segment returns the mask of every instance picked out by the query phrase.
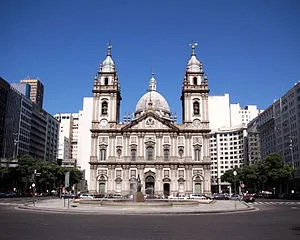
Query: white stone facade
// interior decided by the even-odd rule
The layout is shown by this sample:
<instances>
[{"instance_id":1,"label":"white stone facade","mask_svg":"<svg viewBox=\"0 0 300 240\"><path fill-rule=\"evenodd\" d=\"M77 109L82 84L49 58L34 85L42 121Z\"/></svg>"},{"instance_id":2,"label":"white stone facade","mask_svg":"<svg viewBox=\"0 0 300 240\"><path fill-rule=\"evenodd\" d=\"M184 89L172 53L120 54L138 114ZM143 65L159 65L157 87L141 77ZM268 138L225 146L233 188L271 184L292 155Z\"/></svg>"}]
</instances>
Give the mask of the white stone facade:
<instances>
[{"instance_id":1,"label":"white stone facade","mask_svg":"<svg viewBox=\"0 0 300 240\"><path fill-rule=\"evenodd\" d=\"M121 100L120 85L111 55L111 45L109 47L107 56L94 80L93 97L93 107L91 133L90 176L89 188L90 192L129 194L136 192L137 179L140 178L142 185L142 192L146 194L163 194L167 195L177 193L196 193L211 194L211 188L209 139L208 88L208 80L202 69L202 63L198 61L194 52L194 45L192 45L192 55L187 67L183 83L181 100L183 104L183 117L182 124L176 124L176 116L172 116L169 106L163 96L156 91L156 81L153 73L149 86L148 92L139 100L133 117L124 118L124 123L120 123L120 104Z\"/></svg>"}]
</instances>

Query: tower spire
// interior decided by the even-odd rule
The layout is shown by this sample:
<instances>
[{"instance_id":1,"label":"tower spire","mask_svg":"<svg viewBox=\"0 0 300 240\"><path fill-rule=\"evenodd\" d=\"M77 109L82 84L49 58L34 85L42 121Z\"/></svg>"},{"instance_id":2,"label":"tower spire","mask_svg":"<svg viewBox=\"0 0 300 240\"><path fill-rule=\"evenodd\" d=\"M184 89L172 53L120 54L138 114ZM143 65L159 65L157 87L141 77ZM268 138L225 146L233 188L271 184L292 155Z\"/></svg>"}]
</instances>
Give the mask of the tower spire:
<instances>
[{"instance_id":1,"label":"tower spire","mask_svg":"<svg viewBox=\"0 0 300 240\"><path fill-rule=\"evenodd\" d=\"M108 46L108 51L107 56L111 56L111 52L112 46L111 41L109 41Z\"/></svg>"},{"instance_id":2,"label":"tower spire","mask_svg":"<svg viewBox=\"0 0 300 240\"><path fill-rule=\"evenodd\" d=\"M156 91L156 81L154 77L154 71L152 67L152 77L149 83L149 91Z\"/></svg>"},{"instance_id":3,"label":"tower spire","mask_svg":"<svg viewBox=\"0 0 300 240\"><path fill-rule=\"evenodd\" d=\"M192 50L192 52L191 56L196 56L195 52L195 48L198 44L199 43L195 43L193 40L191 44L188 45L191 46Z\"/></svg>"}]
</instances>

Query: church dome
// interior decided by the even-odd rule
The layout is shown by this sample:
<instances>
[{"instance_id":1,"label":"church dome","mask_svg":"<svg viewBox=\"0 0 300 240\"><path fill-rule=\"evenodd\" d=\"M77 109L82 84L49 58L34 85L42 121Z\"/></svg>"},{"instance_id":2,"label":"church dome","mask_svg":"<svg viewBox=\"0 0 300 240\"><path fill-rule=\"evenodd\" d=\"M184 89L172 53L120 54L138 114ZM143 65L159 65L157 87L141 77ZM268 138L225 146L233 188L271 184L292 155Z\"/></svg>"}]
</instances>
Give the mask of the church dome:
<instances>
[{"instance_id":1,"label":"church dome","mask_svg":"<svg viewBox=\"0 0 300 240\"><path fill-rule=\"evenodd\" d=\"M163 96L159 93L156 90L156 81L153 75L150 81L149 88L148 92L141 97L136 106L136 110L134 115L136 119L136 117L138 117L149 110L153 111L161 117L169 119L171 119L171 114L169 106L167 102Z\"/></svg>"}]
</instances>

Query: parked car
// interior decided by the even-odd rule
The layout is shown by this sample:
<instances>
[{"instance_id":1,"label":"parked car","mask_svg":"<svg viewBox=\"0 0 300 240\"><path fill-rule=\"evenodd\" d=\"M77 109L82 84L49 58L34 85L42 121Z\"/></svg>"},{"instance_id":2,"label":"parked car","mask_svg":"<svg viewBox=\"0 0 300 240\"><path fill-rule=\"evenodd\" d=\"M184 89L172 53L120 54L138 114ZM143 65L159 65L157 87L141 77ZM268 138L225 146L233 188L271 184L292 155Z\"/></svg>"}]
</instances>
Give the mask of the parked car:
<instances>
[{"instance_id":1,"label":"parked car","mask_svg":"<svg viewBox=\"0 0 300 240\"><path fill-rule=\"evenodd\" d=\"M122 198L124 197L120 194L113 194L113 198Z\"/></svg>"},{"instance_id":2,"label":"parked car","mask_svg":"<svg viewBox=\"0 0 300 240\"><path fill-rule=\"evenodd\" d=\"M184 194L179 194L178 197L178 199L186 200L190 199L189 196L188 196Z\"/></svg>"},{"instance_id":3,"label":"parked car","mask_svg":"<svg viewBox=\"0 0 300 240\"><path fill-rule=\"evenodd\" d=\"M67 193L61 193L60 197L63 198L73 198L71 199L77 198L77 195L73 193L69 193L65 192Z\"/></svg>"},{"instance_id":4,"label":"parked car","mask_svg":"<svg viewBox=\"0 0 300 240\"><path fill-rule=\"evenodd\" d=\"M178 195L177 197L176 194L172 194L168 196L168 199L178 199Z\"/></svg>"},{"instance_id":5,"label":"parked car","mask_svg":"<svg viewBox=\"0 0 300 240\"><path fill-rule=\"evenodd\" d=\"M241 197L237 194L232 194L230 197L231 200L239 200L240 198Z\"/></svg>"},{"instance_id":6,"label":"parked car","mask_svg":"<svg viewBox=\"0 0 300 240\"><path fill-rule=\"evenodd\" d=\"M94 197L92 195L86 194L82 194L78 197L81 199L93 199Z\"/></svg>"},{"instance_id":7,"label":"parked car","mask_svg":"<svg viewBox=\"0 0 300 240\"><path fill-rule=\"evenodd\" d=\"M203 195L199 194L190 194L190 199L205 200L207 199L207 197Z\"/></svg>"},{"instance_id":8,"label":"parked car","mask_svg":"<svg viewBox=\"0 0 300 240\"><path fill-rule=\"evenodd\" d=\"M96 198L105 198L106 196L106 195L102 193L103 194L94 194L93 197Z\"/></svg>"},{"instance_id":9,"label":"parked car","mask_svg":"<svg viewBox=\"0 0 300 240\"><path fill-rule=\"evenodd\" d=\"M218 193L214 193L213 195L213 199L216 200L226 200L230 198L227 198L225 194Z\"/></svg>"},{"instance_id":10,"label":"parked car","mask_svg":"<svg viewBox=\"0 0 300 240\"><path fill-rule=\"evenodd\" d=\"M255 202L255 198L253 196L249 195L245 195L244 197L243 195L242 201L247 202Z\"/></svg>"}]
</instances>

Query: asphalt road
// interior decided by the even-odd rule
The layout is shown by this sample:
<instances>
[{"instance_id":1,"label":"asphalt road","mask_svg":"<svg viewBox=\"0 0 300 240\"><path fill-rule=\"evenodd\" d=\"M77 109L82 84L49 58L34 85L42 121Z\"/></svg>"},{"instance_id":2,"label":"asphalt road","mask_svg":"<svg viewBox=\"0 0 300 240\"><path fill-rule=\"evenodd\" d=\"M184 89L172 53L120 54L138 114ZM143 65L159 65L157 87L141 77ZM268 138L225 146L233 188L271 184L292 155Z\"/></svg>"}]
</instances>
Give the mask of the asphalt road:
<instances>
[{"instance_id":1,"label":"asphalt road","mask_svg":"<svg viewBox=\"0 0 300 240\"><path fill-rule=\"evenodd\" d=\"M175 239L215 239L229 240L238 239L270 239L274 240L279 239L300 239L300 205L281 204L281 205L272 204L267 205L259 204L260 211L244 213L206 215L165 215L161 216L147 215L142 216L118 215L111 216L99 215L73 214L50 213L36 212L24 210L19 210L12 206L0 206L0 240L12 239L33 240L84 239L123 240Z\"/></svg>"}]
</instances>

